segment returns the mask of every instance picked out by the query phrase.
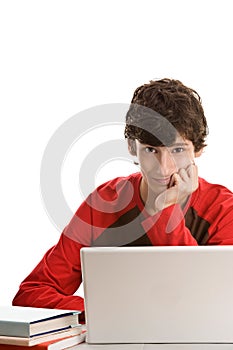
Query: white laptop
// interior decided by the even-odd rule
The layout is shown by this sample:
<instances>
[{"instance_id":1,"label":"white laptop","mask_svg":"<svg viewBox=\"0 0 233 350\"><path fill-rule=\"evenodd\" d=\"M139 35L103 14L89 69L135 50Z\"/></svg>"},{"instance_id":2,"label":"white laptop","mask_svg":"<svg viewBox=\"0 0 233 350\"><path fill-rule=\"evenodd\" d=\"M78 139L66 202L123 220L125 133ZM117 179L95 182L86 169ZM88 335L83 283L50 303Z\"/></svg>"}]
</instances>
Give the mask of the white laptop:
<instances>
[{"instance_id":1,"label":"white laptop","mask_svg":"<svg viewBox=\"0 0 233 350\"><path fill-rule=\"evenodd\" d=\"M82 269L84 287L85 307L87 326L87 342L96 344L105 343L233 343L233 246L177 247L150 247L121 247L85 248L81 249Z\"/></svg>"}]
</instances>

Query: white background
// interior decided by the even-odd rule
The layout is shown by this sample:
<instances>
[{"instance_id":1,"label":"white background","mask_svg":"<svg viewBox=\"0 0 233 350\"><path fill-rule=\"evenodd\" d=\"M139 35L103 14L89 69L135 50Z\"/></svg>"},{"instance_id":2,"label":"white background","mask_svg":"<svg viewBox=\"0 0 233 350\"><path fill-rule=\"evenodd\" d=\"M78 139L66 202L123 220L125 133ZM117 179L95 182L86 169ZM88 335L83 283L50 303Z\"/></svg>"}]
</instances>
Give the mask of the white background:
<instances>
[{"instance_id":1,"label":"white background","mask_svg":"<svg viewBox=\"0 0 233 350\"><path fill-rule=\"evenodd\" d=\"M154 78L168 77L177 79L197 90L201 96L209 126L208 148L198 162L200 175L212 182L221 183L233 190L232 175L232 133L231 129L232 109L232 84L233 80L232 61L232 35L233 29L231 1L183 0L157 0L152 1L124 0L113 1L31 0L0 1L0 61L1 171L0 192L1 208L0 283L0 304L10 304L20 282L29 273L49 247L56 243L60 233L47 215L41 198L40 187L40 165L45 148L53 134L62 123L79 112L94 106L109 103L129 103L136 87ZM98 141L93 135L79 146L76 144L77 155L71 149L64 164L62 183L65 196L73 211L81 203L74 174L77 174L80 153L88 154L89 147L93 148ZM101 170L99 174L93 174L97 183L106 177L113 177L132 171L132 165L120 163L106 166L107 175ZM110 139L117 131L108 129L102 132L103 139ZM74 156L76 160L75 168L71 167Z\"/></svg>"}]
</instances>

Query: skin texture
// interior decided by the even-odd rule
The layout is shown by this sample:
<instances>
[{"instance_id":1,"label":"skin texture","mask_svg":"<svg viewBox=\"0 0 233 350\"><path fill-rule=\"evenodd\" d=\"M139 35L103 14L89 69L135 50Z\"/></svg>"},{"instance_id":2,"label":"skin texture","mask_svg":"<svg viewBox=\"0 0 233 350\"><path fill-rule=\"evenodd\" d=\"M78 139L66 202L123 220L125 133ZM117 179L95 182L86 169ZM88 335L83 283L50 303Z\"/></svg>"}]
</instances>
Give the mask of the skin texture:
<instances>
[{"instance_id":1,"label":"skin texture","mask_svg":"<svg viewBox=\"0 0 233 350\"><path fill-rule=\"evenodd\" d=\"M145 208L150 215L153 215L167 207L174 204L178 204L182 207L184 206L190 194L194 192L198 187L198 169L194 162L195 158L201 156L202 150L195 153L193 143L189 140L185 139L178 135L172 145L168 147L157 147L141 143L137 140L129 142L129 150L132 155L136 155L142 174L142 180L140 186L140 193L142 200L145 204Z\"/></svg>"}]
</instances>

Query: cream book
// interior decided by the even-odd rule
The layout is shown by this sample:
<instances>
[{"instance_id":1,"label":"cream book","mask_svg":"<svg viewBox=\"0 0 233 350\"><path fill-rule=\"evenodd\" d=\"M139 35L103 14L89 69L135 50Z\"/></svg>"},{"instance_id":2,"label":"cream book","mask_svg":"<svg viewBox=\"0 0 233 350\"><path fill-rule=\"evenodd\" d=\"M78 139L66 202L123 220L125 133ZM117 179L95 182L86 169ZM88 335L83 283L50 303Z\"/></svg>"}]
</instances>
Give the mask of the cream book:
<instances>
[{"instance_id":1,"label":"cream book","mask_svg":"<svg viewBox=\"0 0 233 350\"><path fill-rule=\"evenodd\" d=\"M85 341L85 334L84 332L79 335L75 335L66 337L61 339L48 341L46 342L40 343L31 347L23 345L0 344L0 350L27 350L31 349L36 350L52 350L71 349L69 348L75 349L77 345Z\"/></svg>"},{"instance_id":2,"label":"cream book","mask_svg":"<svg viewBox=\"0 0 233 350\"><path fill-rule=\"evenodd\" d=\"M20 345L4 344L0 344L0 350L27 350L31 349L36 350L58 350L70 348L72 347L74 349L79 344L85 341L85 332L80 333L82 334L70 336L64 338L53 340L48 341L34 345L31 348L27 345Z\"/></svg>"},{"instance_id":3,"label":"cream book","mask_svg":"<svg viewBox=\"0 0 233 350\"><path fill-rule=\"evenodd\" d=\"M12 306L0 306L0 336L20 337L24 338L38 336L48 333L57 332L71 328L75 327L76 328L80 326L79 321L79 315L80 311L74 310L63 310L57 309L37 308L30 307Z\"/></svg>"},{"instance_id":4,"label":"cream book","mask_svg":"<svg viewBox=\"0 0 233 350\"><path fill-rule=\"evenodd\" d=\"M40 349L45 349L49 348L56 349L63 349L80 343L85 340L85 332L78 327L74 327L63 331L44 334L39 336L27 337L20 337L0 336L0 350L8 350L24 349L25 347L36 346Z\"/></svg>"}]
</instances>

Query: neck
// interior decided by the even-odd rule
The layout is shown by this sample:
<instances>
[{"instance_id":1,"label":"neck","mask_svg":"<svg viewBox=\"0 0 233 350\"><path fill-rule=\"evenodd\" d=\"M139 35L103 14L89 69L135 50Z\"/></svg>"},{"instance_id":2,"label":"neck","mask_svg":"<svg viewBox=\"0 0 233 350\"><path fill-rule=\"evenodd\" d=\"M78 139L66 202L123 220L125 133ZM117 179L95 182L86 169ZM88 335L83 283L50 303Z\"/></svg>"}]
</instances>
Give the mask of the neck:
<instances>
[{"instance_id":1,"label":"neck","mask_svg":"<svg viewBox=\"0 0 233 350\"><path fill-rule=\"evenodd\" d=\"M160 192L157 193L149 190L148 186L143 177L140 184L140 196L145 206L145 208L149 214L154 214L155 201Z\"/></svg>"}]
</instances>

